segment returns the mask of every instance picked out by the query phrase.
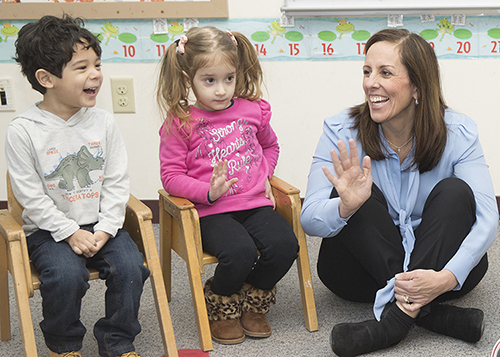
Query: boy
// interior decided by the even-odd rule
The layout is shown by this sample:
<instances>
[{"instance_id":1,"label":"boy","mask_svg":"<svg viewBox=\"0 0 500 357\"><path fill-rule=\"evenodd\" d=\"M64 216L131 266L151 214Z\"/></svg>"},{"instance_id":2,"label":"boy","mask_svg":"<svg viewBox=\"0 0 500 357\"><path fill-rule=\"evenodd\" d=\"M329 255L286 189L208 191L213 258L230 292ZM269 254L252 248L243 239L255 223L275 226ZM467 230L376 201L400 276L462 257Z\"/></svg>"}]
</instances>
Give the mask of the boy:
<instances>
[{"instance_id":1,"label":"boy","mask_svg":"<svg viewBox=\"0 0 500 357\"><path fill-rule=\"evenodd\" d=\"M23 215L30 257L40 274L42 303L44 319L40 324L50 356L81 356L82 343L86 330L80 320L81 301L89 286L87 266L98 269L100 278L106 280L105 316L95 323L94 330L101 357L135 356L133 341L141 329L137 318L142 288L150 272L143 265L143 259L134 242L122 227L129 191L125 145L112 115L94 107L103 78L101 71L101 46L93 34L82 27L83 21L66 16L59 18L46 15L37 22L27 24L20 30L16 44L16 60L34 89L43 94L43 100L12 120L7 130L6 151L8 168L15 196L24 208Z\"/></svg>"}]
</instances>

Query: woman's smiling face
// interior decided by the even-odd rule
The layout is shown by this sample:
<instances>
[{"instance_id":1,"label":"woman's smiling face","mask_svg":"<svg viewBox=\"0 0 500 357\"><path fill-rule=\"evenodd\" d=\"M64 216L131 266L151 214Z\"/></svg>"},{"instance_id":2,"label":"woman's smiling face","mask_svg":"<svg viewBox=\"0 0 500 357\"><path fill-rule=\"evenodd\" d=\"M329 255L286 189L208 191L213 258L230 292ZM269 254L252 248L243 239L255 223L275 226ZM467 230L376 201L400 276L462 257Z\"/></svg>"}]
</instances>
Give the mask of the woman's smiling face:
<instances>
[{"instance_id":1,"label":"woman's smiling face","mask_svg":"<svg viewBox=\"0 0 500 357\"><path fill-rule=\"evenodd\" d=\"M375 43L371 46L366 54L365 61L363 68L364 77L363 82L363 87L370 110L371 118L377 123L381 124L390 121L394 122L399 121L413 120L415 109L415 101L418 97L416 88L410 81L407 70L401 62L397 44L383 41Z\"/></svg>"}]
</instances>

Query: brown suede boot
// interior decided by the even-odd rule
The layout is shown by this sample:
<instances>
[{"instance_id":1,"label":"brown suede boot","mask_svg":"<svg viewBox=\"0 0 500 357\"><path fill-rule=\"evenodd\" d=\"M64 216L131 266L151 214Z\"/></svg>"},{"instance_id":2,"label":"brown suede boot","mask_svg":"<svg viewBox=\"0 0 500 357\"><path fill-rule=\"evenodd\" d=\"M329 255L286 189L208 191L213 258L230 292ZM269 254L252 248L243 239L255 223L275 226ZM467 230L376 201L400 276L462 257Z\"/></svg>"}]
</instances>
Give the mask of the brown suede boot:
<instances>
[{"instance_id":1,"label":"brown suede boot","mask_svg":"<svg viewBox=\"0 0 500 357\"><path fill-rule=\"evenodd\" d=\"M239 319L241 315L241 306L244 296L241 290L238 292L230 296L223 296L214 293L210 288L213 278L212 276L205 284L204 290L211 333L213 340L221 344L237 344L243 342L245 338Z\"/></svg>"},{"instance_id":2,"label":"brown suede boot","mask_svg":"<svg viewBox=\"0 0 500 357\"><path fill-rule=\"evenodd\" d=\"M242 305L242 311L240 320L244 333L248 336L258 338L263 338L271 336L271 328L265 315L269 310L271 302L275 304L276 286L270 290L262 290L254 287L248 283L244 283L242 290L246 294Z\"/></svg>"}]
</instances>

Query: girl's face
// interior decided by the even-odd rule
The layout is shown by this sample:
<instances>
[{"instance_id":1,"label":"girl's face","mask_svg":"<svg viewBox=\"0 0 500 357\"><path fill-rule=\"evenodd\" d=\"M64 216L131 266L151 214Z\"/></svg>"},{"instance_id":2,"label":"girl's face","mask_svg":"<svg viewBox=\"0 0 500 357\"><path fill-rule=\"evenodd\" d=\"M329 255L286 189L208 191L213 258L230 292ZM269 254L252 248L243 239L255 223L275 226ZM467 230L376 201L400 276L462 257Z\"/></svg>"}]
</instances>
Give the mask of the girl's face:
<instances>
[{"instance_id":1,"label":"girl's face","mask_svg":"<svg viewBox=\"0 0 500 357\"><path fill-rule=\"evenodd\" d=\"M364 75L363 86L369 107L372 120L379 124L412 121L415 113L415 99L417 99L417 92L415 87L410 81L406 67L401 62L397 45L384 41L375 43L371 46L366 55L363 70Z\"/></svg>"},{"instance_id":2,"label":"girl's face","mask_svg":"<svg viewBox=\"0 0 500 357\"><path fill-rule=\"evenodd\" d=\"M230 106L234 94L236 81L235 82L236 71L235 67L224 63L220 63L210 67L206 67L198 69L192 81L192 87L197 100L194 106L199 109L210 111L216 111L225 109Z\"/></svg>"}]
</instances>

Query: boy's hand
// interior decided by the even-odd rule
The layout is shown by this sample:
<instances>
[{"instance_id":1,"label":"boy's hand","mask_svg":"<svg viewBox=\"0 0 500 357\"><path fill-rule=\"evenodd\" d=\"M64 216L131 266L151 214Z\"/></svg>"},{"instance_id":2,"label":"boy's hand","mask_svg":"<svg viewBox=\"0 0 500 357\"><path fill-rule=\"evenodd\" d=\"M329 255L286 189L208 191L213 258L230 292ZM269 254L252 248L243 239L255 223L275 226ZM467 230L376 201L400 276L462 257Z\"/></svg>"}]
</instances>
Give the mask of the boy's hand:
<instances>
[{"instance_id":1,"label":"boy's hand","mask_svg":"<svg viewBox=\"0 0 500 357\"><path fill-rule=\"evenodd\" d=\"M211 186L209 192L210 201L214 202L228 191L230 187L238 181L238 178L233 178L227 182L227 160L221 161L223 160L219 160L214 166L213 173L210 182Z\"/></svg>"},{"instance_id":2,"label":"boy's hand","mask_svg":"<svg viewBox=\"0 0 500 357\"><path fill-rule=\"evenodd\" d=\"M65 239L66 241L71 247L76 254L81 255L83 254L85 257L89 258L93 256L101 249L97 247L97 242L94 236L95 235L90 232L79 228L76 232L69 237Z\"/></svg>"},{"instance_id":3,"label":"boy's hand","mask_svg":"<svg viewBox=\"0 0 500 357\"><path fill-rule=\"evenodd\" d=\"M275 197L273 195L271 186L268 178L266 178L265 185L265 196L272 201L273 205L273 209L277 208L276 207Z\"/></svg>"},{"instance_id":4,"label":"boy's hand","mask_svg":"<svg viewBox=\"0 0 500 357\"><path fill-rule=\"evenodd\" d=\"M110 234L107 233L102 231L97 231L94 233L94 237L97 243L97 245L96 246L98 251L106 244L110 237Z\"/></svg>"}]
</instances>

